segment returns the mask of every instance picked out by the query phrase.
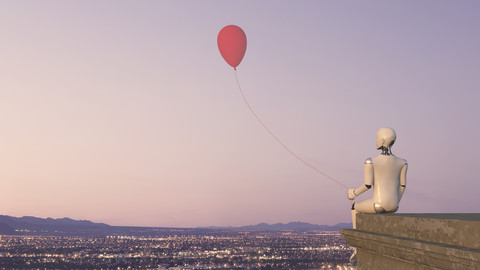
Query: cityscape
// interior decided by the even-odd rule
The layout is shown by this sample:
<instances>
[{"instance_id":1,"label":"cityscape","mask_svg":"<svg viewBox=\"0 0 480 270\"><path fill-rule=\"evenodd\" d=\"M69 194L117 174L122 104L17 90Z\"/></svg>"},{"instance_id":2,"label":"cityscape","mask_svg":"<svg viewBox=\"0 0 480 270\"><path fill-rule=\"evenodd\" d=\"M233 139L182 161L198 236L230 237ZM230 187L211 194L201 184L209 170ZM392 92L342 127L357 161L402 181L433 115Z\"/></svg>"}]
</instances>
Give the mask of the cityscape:
<instances>
[{"instance_id":1,"label":"cityscape","mask_svg":"<svg viewBox=\"0 0 480 270\"><path fill-rule=\"evenodd\" d=\"M0 264L4 268L82 269L102 268L107 269L249 269L357 269L350 264L348 259L353 250L346 243L338 231L260 231L181 229L164 229L157 236L121 235L113 235L97 237L83 236L12 235L4 235L0 243Z\"/></svg>"}]
</instances>

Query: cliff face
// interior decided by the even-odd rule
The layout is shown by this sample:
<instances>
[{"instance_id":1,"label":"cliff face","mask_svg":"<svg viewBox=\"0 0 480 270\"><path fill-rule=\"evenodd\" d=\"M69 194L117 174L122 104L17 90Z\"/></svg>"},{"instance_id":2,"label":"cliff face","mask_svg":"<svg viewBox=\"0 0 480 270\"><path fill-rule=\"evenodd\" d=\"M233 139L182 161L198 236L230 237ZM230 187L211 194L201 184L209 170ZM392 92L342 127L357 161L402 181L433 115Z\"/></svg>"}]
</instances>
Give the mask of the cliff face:
<instances>
[{"instance_id":1,"label":"cliff face","mask_svg":"<svg viewBox=\"0 0 480 270\"><path fill-rule=\"evenodd\" d=\"M480 214L368 214L358 213L357 218L357 230L345 229L340 231L350 246L357 248L357 269L386 269L390 270L409 269L480 269Z\"/></svg>"}]
</instances>

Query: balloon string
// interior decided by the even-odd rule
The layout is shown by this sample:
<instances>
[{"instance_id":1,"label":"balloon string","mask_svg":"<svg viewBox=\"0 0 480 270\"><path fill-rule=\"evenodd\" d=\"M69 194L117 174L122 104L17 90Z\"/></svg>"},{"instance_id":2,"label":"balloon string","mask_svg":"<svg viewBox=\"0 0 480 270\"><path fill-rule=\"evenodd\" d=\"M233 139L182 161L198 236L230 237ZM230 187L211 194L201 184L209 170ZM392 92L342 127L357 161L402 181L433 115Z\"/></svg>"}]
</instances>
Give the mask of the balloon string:
<instances>
[{"instance_id":1,"label":"balloon string","mask_svg":"<svg viewBox=\"0 0 480 270\"><path fill-rule=\"evenodd\" d=\"M281 141L263 122L258 116L252 108L246 98L241 87L237 76L237 72L235 68L235 76L238 87L241 94L243 98L245 103L251 112L257 120L270 135L282 146L292 155L301 162L303 163L318 173L348 190L348 187L343 184L335 179L326 174L314 166L304 160L298 155L294 152Z\"/></svg>"}]
</instances>

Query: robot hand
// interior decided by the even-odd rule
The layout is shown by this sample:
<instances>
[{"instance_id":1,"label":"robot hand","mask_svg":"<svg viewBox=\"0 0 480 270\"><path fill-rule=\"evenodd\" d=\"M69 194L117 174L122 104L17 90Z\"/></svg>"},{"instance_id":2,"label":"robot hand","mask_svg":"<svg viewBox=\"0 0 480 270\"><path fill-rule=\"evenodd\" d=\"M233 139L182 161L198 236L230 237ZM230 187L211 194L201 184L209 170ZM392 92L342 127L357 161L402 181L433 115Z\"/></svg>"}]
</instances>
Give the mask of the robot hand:
<instances>
[{"instance_id":1,"label":"robot hand","mask_svg":"<svg viewBox=\"0 0 480 270\"><path fill-rule=\"evenodd\" d=\"M347 194L349 200L352 200L356 198L357 196L355 193L355 189L348 189Z\"/></svg>"}]
</instances>

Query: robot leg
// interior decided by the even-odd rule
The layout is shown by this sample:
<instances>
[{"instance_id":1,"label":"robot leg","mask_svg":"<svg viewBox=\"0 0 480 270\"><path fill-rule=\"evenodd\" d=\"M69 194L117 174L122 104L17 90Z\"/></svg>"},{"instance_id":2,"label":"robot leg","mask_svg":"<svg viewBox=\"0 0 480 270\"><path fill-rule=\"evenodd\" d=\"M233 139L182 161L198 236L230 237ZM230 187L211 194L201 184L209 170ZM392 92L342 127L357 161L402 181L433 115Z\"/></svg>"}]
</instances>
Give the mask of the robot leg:
<instances>
[{"instance_id":1,"label":"robot leg","mask_svg":"<svg viewBox=\"0 0 480 270\"><path fill-rule=\"evenodd\" d=\"M354 203L352 207L351 214L352 212L352 221L353 229L356 229L356 215L358 212L363 213L376 213L374 206L373 198L362 201Z\"/></svg>"},{"instance_id":2,"label":"robot leg","mask_svg":"<svg viewBox=\"0 0 480 270\"><path fill-rule=\"evenodd\" d=\"M361 213L377 213L377 211L375 209L373 198L371 198L366 200L365 200L354 204L354 210Z\"/></svg>"}]
</instances>

